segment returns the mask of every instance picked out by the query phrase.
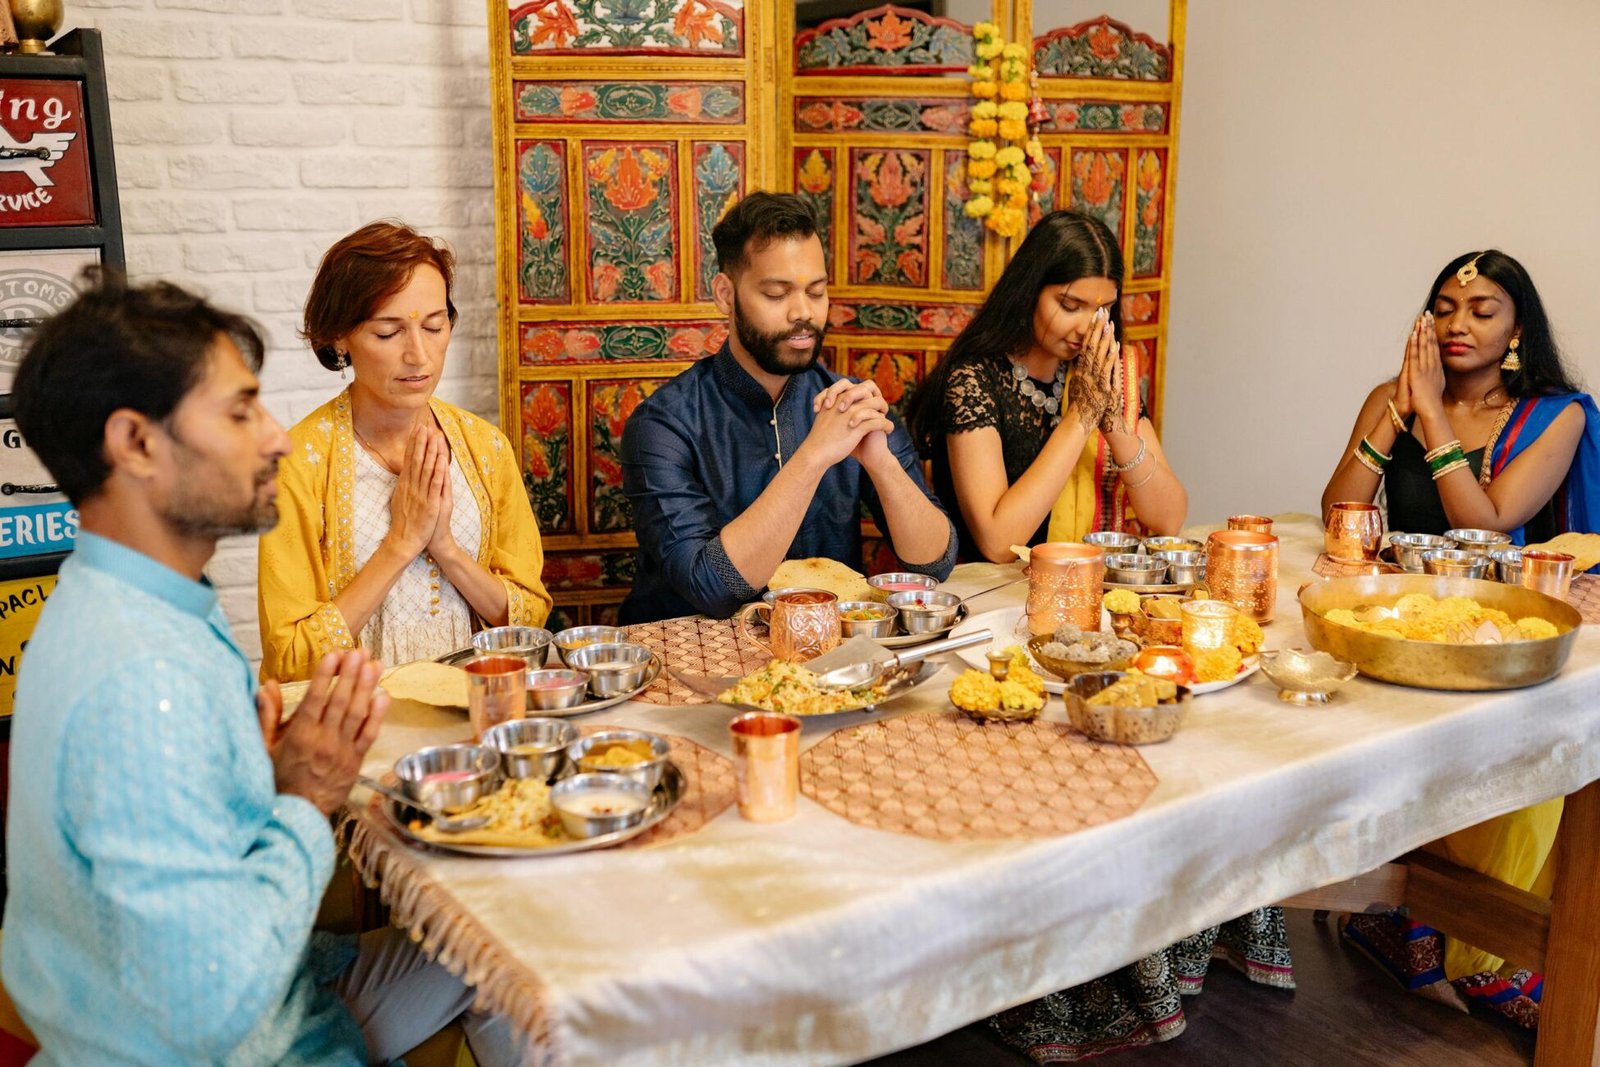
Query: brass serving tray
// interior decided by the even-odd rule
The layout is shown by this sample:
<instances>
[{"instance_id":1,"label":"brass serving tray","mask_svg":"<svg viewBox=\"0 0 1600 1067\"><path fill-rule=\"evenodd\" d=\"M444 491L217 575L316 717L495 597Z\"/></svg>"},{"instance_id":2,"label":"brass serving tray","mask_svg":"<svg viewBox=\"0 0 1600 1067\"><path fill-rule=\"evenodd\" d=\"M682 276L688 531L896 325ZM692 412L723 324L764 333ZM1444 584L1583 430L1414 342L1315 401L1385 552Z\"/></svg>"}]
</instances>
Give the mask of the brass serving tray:
<instances>
[{"instance_id":1,"label":"brass serving tray","mask_svg":"<svg viewBox=\"0 0 1600 1067\"><path fill-rule=\"evenodd\" d=\"M1568 658L1582 620L1578 611L1562 601L1522 587L1478 579L1412 574L1333 578L1308 584L1299 595L1306 632L1312 647L1356 665L1362 675L1402 685L1443 690L1476 691L1516 688L1538 684L1558 675ZM1329 610L1393 605L1403 594L1422 593L1440 599L1450 596L1470 597L1483 606L1501 609L1514 619L1532 616L1548 620L1562 631L1556 637L1495 645L1451 644L1403 639L1379 635L1328 622L1324 617Z\"/></svg>"}]
</instances>

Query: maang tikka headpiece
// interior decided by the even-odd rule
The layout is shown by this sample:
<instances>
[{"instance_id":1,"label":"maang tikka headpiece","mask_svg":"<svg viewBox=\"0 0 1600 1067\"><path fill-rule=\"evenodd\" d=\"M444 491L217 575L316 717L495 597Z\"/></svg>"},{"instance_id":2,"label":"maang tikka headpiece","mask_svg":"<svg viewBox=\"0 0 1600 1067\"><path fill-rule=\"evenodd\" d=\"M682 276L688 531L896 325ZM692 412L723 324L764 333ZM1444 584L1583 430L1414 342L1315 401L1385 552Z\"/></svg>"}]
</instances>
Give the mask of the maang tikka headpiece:
<instances>
[{"instance_id":1,"label":"maang tikka headpiece","mask_svg":"<svg viewBox=\"0 0 1600 1067\"><path fill-rule=\"evenodd\" d=\"M1460 286L1464 287L1479 275L1477 263L1484 253L1479 252L1456 272L1456 278Z\"/></svg>"}]
</instances>

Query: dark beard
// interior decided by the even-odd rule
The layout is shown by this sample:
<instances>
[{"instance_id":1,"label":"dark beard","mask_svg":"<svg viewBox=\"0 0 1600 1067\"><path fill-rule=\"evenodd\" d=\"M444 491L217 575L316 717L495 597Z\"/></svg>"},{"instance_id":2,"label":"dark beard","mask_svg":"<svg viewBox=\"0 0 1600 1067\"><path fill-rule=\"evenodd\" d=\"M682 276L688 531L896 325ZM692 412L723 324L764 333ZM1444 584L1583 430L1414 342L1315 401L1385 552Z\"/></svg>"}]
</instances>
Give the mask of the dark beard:
<instances>
[{"instance_id":1,"label":"dark beard","mask_svg":"<svg viewBox=\"0 0 1600 1067\"><path fill-rule=\"evenodd\" d=\"M778 376L791 376L808 370L816 364L821 356L821 347L827 327L819 327L807 321L794 324L785 330L769 334L761 332L744 318L735 299L733 308L735 332L742 346L763 372ZM786 361L781 354L780 346L787 338L800 331L809 332L815 339L809 356L799 363Z\"/></svg>"},{"instance_id":2,"label":"dark beard","mask_svg":"<svg viewBox=\"0 0 1600 1067\"><path fill-rule=\"evenodd\" d=\"M258 503L256 493L277 476L278 463L274 463L258 474L253 483L253 492L250 504L230 505L218 499L203 483L186 485L179 495L162 510L162 518L175 530L186 536L219 538L238 535L261 534L275 527L280 518L276 498ZM193 451L180 439L173 435L180 448L193 456Z\"/></svg>"}]
</instances>

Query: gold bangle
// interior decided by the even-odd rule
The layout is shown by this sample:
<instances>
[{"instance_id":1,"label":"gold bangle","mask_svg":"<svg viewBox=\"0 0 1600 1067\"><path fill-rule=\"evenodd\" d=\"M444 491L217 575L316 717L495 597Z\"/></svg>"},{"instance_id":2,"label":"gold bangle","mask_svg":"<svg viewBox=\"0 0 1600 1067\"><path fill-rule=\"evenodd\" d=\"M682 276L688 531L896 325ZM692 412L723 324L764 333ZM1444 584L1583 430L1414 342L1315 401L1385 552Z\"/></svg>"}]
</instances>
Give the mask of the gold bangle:
<instances>
[{"instance_id":1,"label":"gold bangle","mask_svg":"<svg viewBox=\"0 0 1600 1067\"><path fill-rule=\"evenodd\" d=\"M1384 469L1368 457L1358 447L1352 450L1352 454L1362 466L1381 478L1384 474Z\"/></svg>"},{"instance_id":2,"label":"gold bangle","mask_svg":"<svg viewBox=\"0 0 1600 1067\"><path fill-rule=\"evenodd\" d=\"M1390 420L1398 435L1406 432L1404 421L1400 416L1396 408L1392 399L1386 402Z\"/></svg>"},{"instance_id":3,"label":"gold bangle","mask_svg":"<svg viewBox=\"0 0 1600 1067\"><path fill-rule=\"evenodd\" d=\"M1456 470L1469 467L1469 462L1464 457L1448 464L1432 474L1432 478L1436 481Z\"/></svg>"},{"instance_id":4,"label":"gold bangle","mask_svg":"<svg viewBox=\"0 0 1600 1067\"><path fill-rule=\"evenodd\" d=\"M1444 443L1424 454L1425 461L1430 461L1450 451L1451 449L1460 447L1461 443L1459 439L1455 439Z\"/></svg>"}]
</instances>

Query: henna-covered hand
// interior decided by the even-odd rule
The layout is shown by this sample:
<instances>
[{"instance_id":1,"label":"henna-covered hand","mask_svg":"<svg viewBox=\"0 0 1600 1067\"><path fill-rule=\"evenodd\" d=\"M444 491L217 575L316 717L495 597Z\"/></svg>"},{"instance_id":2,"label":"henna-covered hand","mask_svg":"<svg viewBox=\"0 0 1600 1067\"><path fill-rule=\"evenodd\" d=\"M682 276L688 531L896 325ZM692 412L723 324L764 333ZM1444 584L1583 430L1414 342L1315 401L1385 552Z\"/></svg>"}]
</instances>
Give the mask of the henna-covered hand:
<instances>
[{"instance_id":1,"label":"henna-covered hand","mask_svg":"<svg viewBox=\"0 0 1600 1067\"><path fill-rule=\"evenodd\" d=\"M1101 309L1083 342L1082 350L1072 370L1068 385L1068 414L1082 427L1086 435L1092 434L1114 402L1113 377L1116 365L1114 331L1105 308Z\"/></svg>"},{"instance_id":2,"label":"henna-covered hand","mask_svg":"<svg viewBox=\"0 0 1600 1067\"><path fill-rule=\"evenodd\" d=\"M1100 428L1103 433L1132 434L1136 432L1139 418L1138 370L1136 352L1122 349L1120 343L1115 343L1112 350L1113 374L1111 385L1111 398L1101 420Z\"/></svg>"}]
</instances>

